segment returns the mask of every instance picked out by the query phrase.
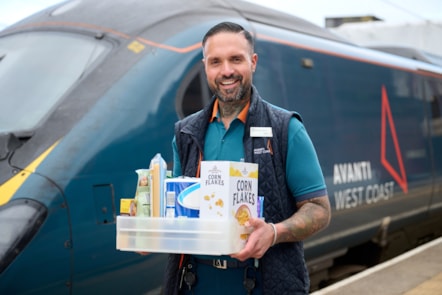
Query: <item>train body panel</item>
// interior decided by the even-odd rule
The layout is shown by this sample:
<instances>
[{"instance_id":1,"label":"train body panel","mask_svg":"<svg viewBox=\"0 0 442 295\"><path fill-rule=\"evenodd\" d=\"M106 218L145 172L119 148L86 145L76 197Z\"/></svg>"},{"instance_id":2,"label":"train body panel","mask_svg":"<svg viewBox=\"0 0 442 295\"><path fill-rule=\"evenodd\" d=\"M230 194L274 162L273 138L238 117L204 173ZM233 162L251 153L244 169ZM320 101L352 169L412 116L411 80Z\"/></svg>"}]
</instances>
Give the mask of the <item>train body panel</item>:
<instances>
[{"instance_id":1,"label":"train body panel","mask_svg":"<svg viewBox=\"0 0 442 295\"><path fill-rule=\"evenodd\" d=\"M38 220L15 237L17 244L7 240L0 243L5 250L0 265L0 291L18 294L40 294L131 293L159 293L166 255L154 254L145 256L115 250L115 222L121 198L133 198L136 187L136 169L147 167L151 158L159 151L171 169L173 126L177 120L199 109L211 99L201 61L200 40L209 27L225 19L239 22L254 33L259 60L254 82L263 98L276 105L300 112L317 151L326 181L333 211L332 222L328 228L305 242L306 256L314 287L331 277L331 268L356 253L364 257L367 246L376 246L379 261L442 233L442 159L439 152L442 147L442 69L436 66L354 46L298 19L239 1L192 1L184 8L173 1L151 3L135 1L73 1L62 4L21 22L0 33L0 77L9 75L15 88L0 83L1 97L13 97L31 105L21 113L11 113L15 117L0 127L0 138L3 145L0 155L0 219L4 225L9 222L11 208L34 208L32 215L19 215L20 222ZM23 120L24 114L39 106L41 100L44 106L38 116ZM29 46L37 47L38 59L55 66L30 65L35 56ZM30 86L36 78L56 88ZM368 265L373 262L368 259L353 262ZM19 57L27 63L13 62ZM32 74L26 79L24 70Z\"/></svg>"},{"instance_id":2,"label":"train body panel","mask_svg":"<svg viewBox=\"0 0 442 295\"><path fill-rule=\"evenodd\" d=\"M331 224L328 229L306 242L306 258L313 258L321 254L324 247L331 251L358 244L368 236L376 236L385 217L389 217L390 229L396 230L407 224L427 218L433 197L438 194L433 182L440 183L440 164L435 167L434 152L440 146L435 142L438 136L428 134L432 121L427 114L437 112L437 100L441 92L440 69L433 68L434 72L425 76L418 69L424 65L399 58L341 44L328 45L328 40L318 44L299 40L312 38L307 36L301 37L283 32L278 36L272 28L262 32L263 39L272 40L262 45L258 42L256 51L260 57L259 65L254 80L264 98L287 98L278 102L281 106L299 111L303 115L308 114L305 123L316 147L326 179L332 206L335 210ZM313 67L303 66L304 61L314 63ZM267 70L262 77L259 67L263 67ZM425 93L425 89L432 89L433 93Z\"/></svg>"}]
</instances>

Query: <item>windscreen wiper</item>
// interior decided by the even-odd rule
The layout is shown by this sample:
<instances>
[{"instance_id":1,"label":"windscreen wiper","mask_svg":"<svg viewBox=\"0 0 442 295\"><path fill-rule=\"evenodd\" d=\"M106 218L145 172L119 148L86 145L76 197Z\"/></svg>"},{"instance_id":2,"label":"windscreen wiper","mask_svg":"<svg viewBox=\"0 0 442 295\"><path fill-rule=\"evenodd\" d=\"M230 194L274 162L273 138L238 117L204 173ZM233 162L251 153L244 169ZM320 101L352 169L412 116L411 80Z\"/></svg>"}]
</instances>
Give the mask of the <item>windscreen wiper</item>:
<instances>
[{"instance_id":1,"label":"windscreen wiper","mask_svg":"<svg viewBox=\"0 0 442 295\"><path fill-rule=\"evenodd\" d=\"M4 160L4 159L8 158L8 156L21 146L23 143L17 136L12 133L1 133L0 136L0 161Z\"/></svg>"}]
</instances>

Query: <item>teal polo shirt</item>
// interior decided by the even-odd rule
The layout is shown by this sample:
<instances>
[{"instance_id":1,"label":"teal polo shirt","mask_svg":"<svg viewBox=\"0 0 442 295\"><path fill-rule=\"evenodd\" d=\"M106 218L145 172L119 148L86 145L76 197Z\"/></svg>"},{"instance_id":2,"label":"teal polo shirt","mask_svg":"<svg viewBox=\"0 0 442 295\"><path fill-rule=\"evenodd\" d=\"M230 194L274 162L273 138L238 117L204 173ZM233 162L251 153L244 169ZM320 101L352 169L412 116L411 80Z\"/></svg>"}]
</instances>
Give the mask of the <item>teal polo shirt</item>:
<instances>
[{"instance_id":1,"label":"teal polo shirt","mask_svg":"<svg viewBox=\"0 0 442 295\"><path fill-rule=\"evenodd\" d=\"M301 201L316 197L322 196L326 194L326 187L321 168L312 142L303 124L296 118L292 118L289 123L286 171L287 182L293 196L297 201ZM204 160L244 161L244 157L243 138L246 118L249 106L248 104L241 112L236 119L232 121L228 129L225 128L223 122L221 121L217 102L213 111L211 122L206 133L204 148ZM173 139L174 161L173 175L176 177L181 175L181 167L178 153L175 138Z\"/></svg>"}]
</instances>

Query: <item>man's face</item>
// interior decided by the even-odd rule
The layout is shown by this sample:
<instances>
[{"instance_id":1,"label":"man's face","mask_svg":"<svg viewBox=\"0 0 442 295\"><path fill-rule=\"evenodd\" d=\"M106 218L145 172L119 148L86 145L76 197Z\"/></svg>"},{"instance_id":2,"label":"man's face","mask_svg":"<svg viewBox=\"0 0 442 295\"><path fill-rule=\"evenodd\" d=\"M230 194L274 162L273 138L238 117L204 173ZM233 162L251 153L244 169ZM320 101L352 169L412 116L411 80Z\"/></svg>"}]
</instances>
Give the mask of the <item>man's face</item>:
<instances>
[{"instance_id":1,"label":"man's face","mask_svg":"<svg viewBox=\"0 0 442 295\"><path fill-rule=\"evenodd\" d=\"M204 51L204 60L205 70L209 86L216 96L223 102L231 102L249 98L250 91L252 83L252 75L255 70L258 56L254 54L243 33L238 33L222 32L214 35L208 38L205 44Z\"/></svg>"}]
</instances>

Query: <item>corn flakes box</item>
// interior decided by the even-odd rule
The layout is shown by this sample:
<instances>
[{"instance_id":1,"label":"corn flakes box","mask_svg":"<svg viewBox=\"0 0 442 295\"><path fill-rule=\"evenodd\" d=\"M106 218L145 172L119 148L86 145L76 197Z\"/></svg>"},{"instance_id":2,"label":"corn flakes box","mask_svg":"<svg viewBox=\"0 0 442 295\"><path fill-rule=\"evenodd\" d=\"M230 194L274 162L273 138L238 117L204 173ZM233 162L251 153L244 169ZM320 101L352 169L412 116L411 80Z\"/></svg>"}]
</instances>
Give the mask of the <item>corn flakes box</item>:
<instances>
[{"instance_id":1,"label":"corn flakes box","mask_svg":"<svg viewBox=\"0 0 442 295\"><path fill-rule=\"evenodd\" d=\"M200 198L200 219L233 219L237 221L238 225L242 227L250 217L257 217L258 195L258 164L242 162L222 161L201 161ZM235 243L245 244L248 235L240 232Z\"/></svg>"}]
</instances>

